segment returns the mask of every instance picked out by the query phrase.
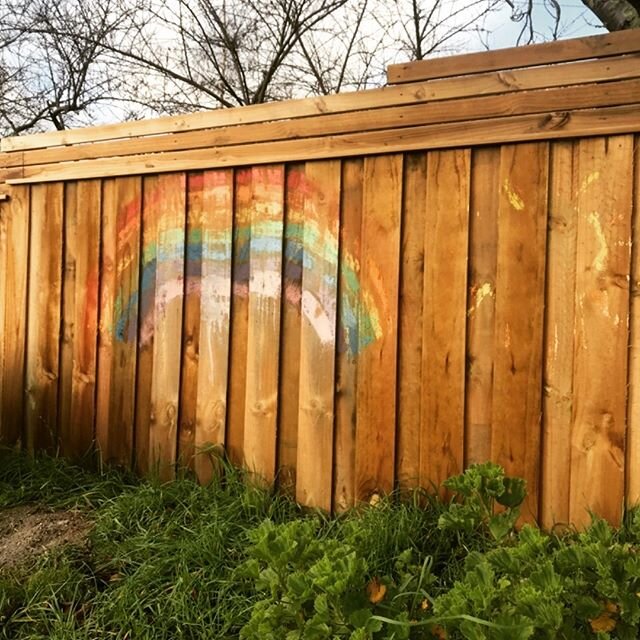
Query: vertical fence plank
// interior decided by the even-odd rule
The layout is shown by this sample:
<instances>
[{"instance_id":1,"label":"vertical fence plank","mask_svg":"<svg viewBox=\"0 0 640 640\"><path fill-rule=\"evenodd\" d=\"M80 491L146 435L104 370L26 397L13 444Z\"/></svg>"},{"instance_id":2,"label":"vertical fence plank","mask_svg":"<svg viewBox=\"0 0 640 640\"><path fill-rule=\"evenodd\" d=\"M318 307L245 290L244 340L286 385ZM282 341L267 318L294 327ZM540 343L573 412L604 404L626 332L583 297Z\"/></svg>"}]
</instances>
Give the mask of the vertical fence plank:
<instances>
[{"instance_id":1,"label":"vertical fence plank","mask_svg":"<svg viewBox=\"0 0 640 640\"><path fill-rule=\"evenodd\" d=\"M613 522L620 518L624 495L624 474L627 370L628 358L629 283L633 170L633 136L615 136L607 138L581 139L579 145L578 241L576 277L576 315L574 367L574 394L571 471L570 519L579 526L589 521L588 508Z\"/></svg>"},{"instance_id":2,"label":"vertical fence plank","mask_svg":"<svg viewBox=\"0 0 640 640\"><path fill-rule=\"evenodd\" d=\"M467 362L465 410L465 461L467 465L488 461L491 457L491 435L493 384L495 352L495 296L497 261L497 223L499 191L500 147L495 147L472 149L472 162L469 231L469 279L467 301Z\"/></svg>"},{"instance_id":3,"label":"vertical fence plank","mask_svg":"<svg viewBox=\"0 0 640 640\"><path fill-rule=\"evenodd\" d=\"M364 158L364 173L362 225L361 277L360 286L362 290L359 324L358 380L365 383L357 386L357 420L355 466L356 482L356 499L368 499L377 491L388 492L393 488L394 474L396 404L396 372L400 237L403 155L388 155Z\"/></svg>"},{"instance_id":4,"label":"vertical fence plank","mask_svg":"<svg viewBox=\"0 0 640 640\"><path fill-rule=\"evenodd\" d=\"M404 171L401 254L401 270L399 312L398 375L398 409L396 469L396 478L401 490L419 486L420 473L422 386L422 349L424 269L425 257L424 234L426 215L427 177L427 153L405 154Z\"/></svg>"},{"instance_id":5,"label":"vertical fence plank","mask_svg":"<svg viewBox=\"0 0 640 640\"><path fill-rule=\"evenodd\" d=\"M361 237L363 198L363 171L364 163L362 159L343 160L342 169L339 281L338 316L338 351L336 365L336 408L334 467L334 488L333 509L339 512L353 506L356 492L355 483L355 456L357 417L357 361L360 341L359 336L359 317L362 292L360 286Z\"/></svg>"},{"instance_id":6,"label":"vertical fence plank","mask_svg":"<svg viewBox=\"0 0 640 640\"><path fill-rule=\"evenodd\" d=\"M0 325L2 329L1 349L3 356L1 377L2 381L0 395L0 442L9 445L16 445L22 442L25 410L25 394L24 390L27 302L27 279L29 260L30 186L16 186L10 190L10 199L0 205L0 215L3 219L4 233L3 245L0 249L4 256L3 270L0 275L5 288L0 294L4 296L4 313L0 315Z\"/></svg>"},{"instance_id":7,"label":"vertical fence plank","mask_svg":"<svg viewBox=\"0 0 640 640\"><path fill-rule=\"evenodd\" d=\"M77 455L71 442L78 435L70 421L71 417L73 376L74 342L75 317L76 257L78 250L77 232L78 220L78 210L77 181L64 184L64 218L63 241L63 276L61 313L62 317L60 343L60 369L58 389L58 421L59 447L62 455L71 456Z\"/></svg>"},{"instance_id":8,"label":"vertical fence plank","mask_svg":"<svg viewBox=\"0 0 640 640\"><path fill-rule=\"evenodd\" d=\"M200 171L187 174L187 197L185 276L185 288L182 348L180 404L178 431L178 465L195 471L196 459L196 422L198 391L198 376L200 353L200 335L201 313L203 242L203 206L204 172Z\"/></svg>"},{"instance_id":9,"label":"vertical fence plank","mask_svg":"<svg viewBox=\"0 0 640 640\"><path fill-rule=\"evenodd\" d=\"M209 482L215 469L210 447L225 444L227 390L228 380L229 337L231 293L232 226L233 206L233 172L229 170L206 171L203 176L202 209L201 290L201 314L200 323L196 426L196 473L201 482Z\"/></svg>"},{"instance_id":10,"label":"vertical fence plank","mask_svg":"<svg viewBox=\"0 0 640 640\"><path fill-rule=\"evenodd\" d=\"M244 436L247 360L247 346L249 301L248 303L250 260L251 219L253 197L253 180L251 168L242 168L235 171L235 193L234 197L232 273L233 285L231 307L231 328L230 347L232 356L229 362L229 381L226 448L231 461L238 465L244 464Z\"/></svg>"},{"instance_id":11,"label":"vertical fence plank","mask_svg":"<svg viewBox=\"0 0 640 640\"><path fill-rule=\"evenodd\" d=\"M172 477L177 445L177 419L179 392L180 362L184 264L186 193L186 176L180 173L145 178L143 183L142 246L140 289L139 352L136 415L136 457L138 466L143 473L153 470L163 479Z\"/></svg>"},{"instance_id":12,"label":"vertical fence plank","mask_svg":"<svg viewBox=\"0 0 640 640\"><path fill-rule=\"evenodd\" d=\"M136 380L140 258L141 211L142 182L138 176L104 181L102 199L102 230L97 404L96 411L96 441L103 461L129 468L132 461L136 398Z\"/></svg>"},{"instance_id":13,"label":"vertical fence plank","mask_svg":"<svg viewBox=\"0 0 640 640\"><path fill-rule=\"evenodd\" d=\"M7 370L4 364L5 360L5 352L7 339L5 333L5 319L7 303L8 273L7 274L8 262L7 258L8 250L8 232L9 218L11 214L10 203L6 201L0 201L0 444L15 443L17 439L13 437L9 434L9 427L5 427L4 422L5 412L3 408L4 388L5 381L8 380Z\"/></svg>"},{"instance_id":14,"label":"vertical fence plank","mask_svg":"<svg viewBox=\"0 0 640 640\"><path fill-rule=\"evenodd\" d=\"M527 483L528 497L523 509L523 518L528 521L537 519L539 489L541 388L547 206L548 168L548 143L504 145L501 150L500 175L500 197L498 213L498 254L496 288L496 318L494 392L492 407L493 424L492 443L492 459L504 466L507 474L523 476Z\"/></svg>"},{"instance_id":15,"label":"vertical fence plank","mask_svg":"<svg viewBox=\"0 0 640 640\"><path fill-rule=\"evenodd\" d=\"M62 258L64 203L64 183L37 184L32 187L29 281L29 305L26 377L27 382L26 443L29 451L42 449L52 451L57 443L57 428L60 326L62 282Z\"/></svg>"},{"instance_id":16,"label":"vertical fence plank","mask_svg":"<svg viewBox=\"0 0 640 640\"><path fill-rule=\"evenodd\" d=\"M543 438L541 490L541 525L549 529L557 522L568 522L569 514L570 461L571 441L574 325L574 302L577 241L577 221L576 200L578 187L575 143L563 141L552 143L550 161L550 187L549 196L545 322L546 329L543 395Z\"/></svg>"},{"instance_id":17,"label":"vertical fence plank","mask_svg":"<svg viewBox=\"0 0 640 640\"><path fill-rule=\"evenodd\" d=\"M280 488L291 495L295 492L298 431L298 417L300 378L301 292L302 288L304 207L306 189L305 168L304 164L294 164L287 167L285 194L285 207L283 289L281 316L282 331L281 338L279 394L280 404L278 415L278 480Z\"/></svg>"},{"instance_id":18,"label":"vertical fence plank","mask_svg":"<svg viewBox=\"0 0 640 640\"><path fill-rule=\"evenodd\" d=\"M630 304L630 319L629 324L630 332L629 367L628 365L629 381L627 419L627 479L626 498L627 508L640 504L640 139L637 135L635 140L634 175L634 209L632 221L632 256L630 286L631 299Z\"/></svg>"},{"instance_id":19,"label":"vertical fence plank","mask_svg":"<svg viewBox=\"0 0 640 640\"><path fill-rule=\"evenodd\" d=\"M302 503L327 510L332 508L332 478L334 435L334 403L338 250L341 167L339 160L306 163L307 195L304 206L303 263L301 305L302 311L300 370L299 420L296 497Z\"/></svg>"},{"instance_id":20,"label":"vertical fence plank","mask_svg":"<svg viewBox=\"0 0 640 640\"><path fill-rule=\"evenodd\" d=\"M77 457L88 453L93 445L94 433L97 345L99 260L100 244L101 184L99 179L66 184L65 213L65 241L63 301L63 325L60 382L60 411L59 416L60 450L63 455Z\"/></svg>"},{"instance_id":21,"label":"vertical fence plank","mask_svg":"<svg viewBox=\"0 0 640 640\"><path fill-rule=\"evenodd\" d=\"M158 176L144 176L142 182L142 211L139 299L138 343L135 420L135 466L141 474L146 475L152 468L150 464L151 458L150 440L151 418L151 394L153 371L155 334L153 330L157 272L156 247L158 231L158 219L160 215L158 199L160 184Z\"/></svg>"},{"instance_id":22,"label":"vertical fence plank","mask_svg":"<svg viewBox=\"0 0 640 640\"><path fill-rule=\"evenodd\" d=\"M111 457L109 433L111 424L110 403L112 379L114 340L114 333L113 329L115 300L117 287L116 276L116 232L117 206L116 179L104 179L102 185L101 237L100 266L98 335L97 368L96 418L95 435L97 452L101 461L108 462Z\"/></svg>"},{"instance_id":23,"label":"vertical fence plank","mask_svg":"<svg viewBox=\"0 0 640 640\"><path fill-rule=\"evenodd\" d=\"M464 425L467 275L467 262L469 219L470 150L434 151L427 155L427 191L425 235L424 304L422 380L422 436L420 440L420 467L421 485L438 484L450 476L461 472L464 464Z\"/></svg>"},{"instance_id":24,"label":"vertical fence plank","mask_svg":"<svg viewBox=\"0 0 640 640\"><path fill-rule=\"evenodd\" d=\"M143 337L145 331L154 332L149 413L145 416L149 424L149 466L157 470L161 480L173 477L177 446L177 423L179 399L184 280L185 218L186 210L186 177L183 173L159 175L155 193L150 196L154 199L145 205L145 211L156 217L155 236L150 238L150 244L144 244L145 265L155 261L155 284L152 317L143 318Z\"/></svg>"},{"instance_id":25,"label":"vertical fence plank","mask_svg":"<svg viewBox=\"0 0 640 640\"><path fill-rule=\"evenodd\" d=\"M252 168L253 205L251 212L250 265L247 347L247 370L244 439L244 451L247 467L269 483L275 478L277 409L278 405L278 380L283 234L284 190L284 165L273 165Z\"/></svg>"}]
</instances>

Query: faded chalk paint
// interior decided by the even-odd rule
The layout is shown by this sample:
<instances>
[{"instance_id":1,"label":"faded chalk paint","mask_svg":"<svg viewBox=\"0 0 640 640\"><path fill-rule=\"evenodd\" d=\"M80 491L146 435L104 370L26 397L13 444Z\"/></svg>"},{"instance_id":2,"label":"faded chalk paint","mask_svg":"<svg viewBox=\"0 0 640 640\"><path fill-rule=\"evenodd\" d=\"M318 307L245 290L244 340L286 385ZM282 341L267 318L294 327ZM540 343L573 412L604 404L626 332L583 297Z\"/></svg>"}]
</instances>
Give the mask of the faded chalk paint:
<instances>
[{"instance_id":1,"label":"faded chalk paint","mask_svg":"<svg viewBox=\"0 0 640 640\"><path fill-rule=\"evenodd\" d=\"M585 178L582 183L576 195L579 195L585 192L590 186L592 184L599 179L600 175L600 171L594 171Z\"/></svg>"},{"instance_id":2,"label":"faded chalk paint","mask_svg":"<svg viewBox=\"0 0 640 640\"><path fill-rule=\"evenodd\" d=\"M134 276L137 272L131 255L121 256L118 270L119 277L114 308L114 324L108 328L120 342L133 342L138 334L141 347L149 343L153 336L157 313L162 313L172 301L188 293L200 294L203 318L215 328L223 326L229 322L230 299L232 295L247 299L250 293L266 301L284 295L285 302L299 308L323 344L336 341L337 277L328 274L317 286L317 290L301 292L302 269L339 273L341 284L337 347L353 356L382 337L383 329L379 307L385 304L384 291L362 291L358 275L359 262L345 250L341 255L337 237L311 219L304 220L300 211L283 226L282 220L272 219L279 214L279 204L257 201L253 210L245 211L235 229L203 230L197 228L190 230L186 242L184 228L162 228L162 215L158 221L159 231L156 238L142 247L139 282ZM124 242L137 237L140 221L140 201L126 203L120 210L117 221L117 236ZM180 277L157 284L156 275L160 266L185 273L186 278ZM302 197L315 197L315 190L302 173L299 178ZM249 172L237 171L236 178L240 189L250 177ZM147 203L162 210L153 193Z\"/></svg>"},{"instance_id":3,"label":"faded chalk paint","mask_svg":"<svg viewBox=\"0 0 640 640\"><path fill-rule=\"evenodd\" d=\"M503 191L507 198L512 208L518 211L524 210L525 204L522 198L513 188L508 179L505 179L503 186Z\"/></svg>"},{"instance_id":4,"label":"faded chalk paint","mask_svg":"<svg viewBox=\"0 0 640 640\"><path fill-rule=\"evenodd\" d=\"M488 297L494 297L495 294L492 286L490 282L486 282L474 289L473 294L472 293L474 300L472 305L468 311L468 316L472 316L477 310L485 299Z\"/></svg>"},{"instance_id":5,"label":"faded chalk paint","mask_svg":"<svg viewBox=\"0 0 640 640\"><path fill-rule=\"evenodd\" d=\"M281 272L272 269L256 269L252 271L249 283L249 293L268 298L275 298L280 296L281 288Z\"/></svg>"},{"instance_id":6,"label":"faded chalk paint","mask_svg":"<svg viewBox=\"0 0 640 640\"><path fill-rule=\"evenodd\" d=\"M512 341L510 324L507 322L505 325L505 334L504 345L506 349L510 349L512 345Z\"/></svg>"},{"instance_id":7,"label":"faded chalk paint","mask_svg":"<svg viewBox=\"0 0 640 640\"><path fill-rule=\"evenodd\" d=\"M335 337L335 309L326 310L312 292L306 290L302 292L301 301L301 308L304 316L313 328L321 343L324 344L333 344Z\"/></svg>"},{"instance_id":8,"label":"faded chalk paint","mask_svg":"<svg viewBox=\"0 0 640 640\"><path fill-rule=\"evenodd\" d=\"M230 321L229 309L231 294L230 279L224 275L219 273L210 273L203 276L198 283L201 300L201 312L203 319L215 329L220 330Z\"/></svg>"},{"instance_id":9,"label":"faded chalk paint","mask_svg":"<svg viewBox=\"0 0 640 640\"><path fill-rule=\"evenodd\" d=\"M599 247L598 252L594 258L592 265L598 272L603 272L606 268L608 262L609 252L606 238L602 226L599 213L593 210L589 215L587 219L593 228Z\"/></svg>"}]
</instances>

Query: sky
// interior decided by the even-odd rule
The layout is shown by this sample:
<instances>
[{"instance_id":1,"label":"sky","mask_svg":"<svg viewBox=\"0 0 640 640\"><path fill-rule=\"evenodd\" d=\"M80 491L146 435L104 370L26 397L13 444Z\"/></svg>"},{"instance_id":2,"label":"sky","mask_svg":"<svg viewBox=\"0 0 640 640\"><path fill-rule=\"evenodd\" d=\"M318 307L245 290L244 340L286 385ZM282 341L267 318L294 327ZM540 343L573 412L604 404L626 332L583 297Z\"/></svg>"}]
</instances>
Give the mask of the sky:
<instances>
[{"instance_id":1,"label":"sky","mask_svg":"<svg viewBox=\"0 0 640 640\"><path fill-rule=\"evenodd\" d=\"M605 32L595 15L590 12L584 5L577 0L571 0L567 2L559 1L562 12L560 38L573 38L601 34ZM494 14L487 22L486 27L490 32L489 43L492 49L514 46L521 28L521 25L510 20L510 9L505 1L504 9ZM544 7L543 2L534 0L534 11L536 28L543 35L549 35L553 28L553 20Z\"/></svg>"}]
</instances>

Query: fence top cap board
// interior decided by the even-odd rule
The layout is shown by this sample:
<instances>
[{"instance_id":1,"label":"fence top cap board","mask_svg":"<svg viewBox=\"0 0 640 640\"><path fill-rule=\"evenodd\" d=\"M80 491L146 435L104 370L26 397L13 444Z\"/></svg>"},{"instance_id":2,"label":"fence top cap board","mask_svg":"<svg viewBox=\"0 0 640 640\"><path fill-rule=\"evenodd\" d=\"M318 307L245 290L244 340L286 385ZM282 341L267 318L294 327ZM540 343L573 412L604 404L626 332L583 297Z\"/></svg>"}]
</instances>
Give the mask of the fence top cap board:
<instances>
[{"instance_id":1,"label":"fence top cap board","mask_svg":"<svg viewBox=\"0 0 640 640\"><path fill-rule=\"evenodd\" d=\"M359 156L384 153L635 132L640 131L640 29L591 37L393 65L388 70L389 85L378 89L203 112L133 122L7 138L0 143L0 181L16 184L241 166L270 163Z\"/></svg>"},{"instance_id":2,"label":"fence top cap board","mask_svg":"<svg viewBox=\"0 0 640 640\"><path fill-rule=\"evenodd\" d=\"M404 83L476 73L583 60L591 58L600 58L636 52L640 43L640 28L595 36L579 38L473 53L395 64L387 68L387 79L390 84Z\"/></svg>"}]
</instances>

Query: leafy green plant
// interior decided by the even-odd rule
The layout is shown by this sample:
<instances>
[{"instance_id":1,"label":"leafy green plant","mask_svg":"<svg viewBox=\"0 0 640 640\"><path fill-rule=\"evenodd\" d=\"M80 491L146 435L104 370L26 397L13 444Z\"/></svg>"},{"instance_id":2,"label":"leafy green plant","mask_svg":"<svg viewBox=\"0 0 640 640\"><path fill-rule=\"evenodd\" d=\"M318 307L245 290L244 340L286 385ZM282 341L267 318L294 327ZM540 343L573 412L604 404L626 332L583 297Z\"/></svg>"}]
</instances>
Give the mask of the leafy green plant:
<instances>
[{"instance_id":1,"label":"leafy green plant","mask_svg":"<svg viewBox=\"0 0 640 640\"><path fill-rule=\"evenodd\" d=\"M640 631L640 550L629 543L619 541L610 525L595 518L590 527L580 534L571 533L560 536L548 535L531 526L523 527L513 545L498 547L485 554L473 553L467 558L465 575L446 593L437 598L434 604L434 615L451 619L445 624L451 638L465 638L471 640L503 640L535 638L556 638L560 640L578 640L582 638L615 638L630 640L638 638ZM472 614L499 624L516 626L510 630L488 627L455 616Z\"/></svg>"},{"instance_id":2,"label":"leafy green plant","mask_svg":"<svg viewBox=\"0 0 640 640\"><path fill-rule=\"evenodd\" d=\"M254 607L249 623L241 630L241 638L248 640L295 639L316 640L334 638L364 639L382 627L382 623L372 619L372 614L367 602L365 576L367 568L363 560L351 546L333 539L318 538L319 525L317 520L308 519L278 526L268 520L249 535L253 544L249 551L250 558L239 570L241 575L254 581L257 589L266 596Z\"/></svg>"},{"instance_id":3,"label":"leafy green plant","mask_svg":"<svg viewBox=\"0 0 640 640\"><path fill-rule=\"evenodd\" d=\"M471 466L462 474L450 478L443 483L444 487L454 493L455 501L450 504L449 509L440 516L438 524L441 529L451 531L469 533L486 528L495 541L501 541L512 532L520 514L520 507L526 496L526 485L524 480L505 476L504 468L492 463L484 463Z\"/></svg>"}]
</instances>

